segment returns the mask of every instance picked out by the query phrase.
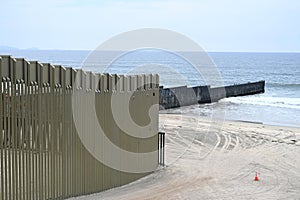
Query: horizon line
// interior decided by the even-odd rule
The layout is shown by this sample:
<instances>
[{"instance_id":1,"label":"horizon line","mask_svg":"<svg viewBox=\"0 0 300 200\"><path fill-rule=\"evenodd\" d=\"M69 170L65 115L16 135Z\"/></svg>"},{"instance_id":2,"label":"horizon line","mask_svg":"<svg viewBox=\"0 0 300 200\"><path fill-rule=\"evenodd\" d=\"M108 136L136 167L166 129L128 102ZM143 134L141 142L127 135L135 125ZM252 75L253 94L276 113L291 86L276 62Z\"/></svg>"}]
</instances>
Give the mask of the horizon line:
<instances>
[{"instance_id":1,"label":"horizon line","mask_svg":"<svg viewBox=\"0 0 300 200\"><path fill-rule=\"evenodd\" d=\"M1 49L1 47L0 46L0 51L96 51L96 49L93 50L89 49L48 49L30 48L20 48L10 47L6 49L6 48ZM213 53L300 53L300 49L299 51L239 51L233 50L235 51L217 50L204 50L204 52ZM108 52L111 51L123 51L121 50L104 50ZM194 52L192 51L178 51L181 52Z\"/></svg>"}]
</instances>

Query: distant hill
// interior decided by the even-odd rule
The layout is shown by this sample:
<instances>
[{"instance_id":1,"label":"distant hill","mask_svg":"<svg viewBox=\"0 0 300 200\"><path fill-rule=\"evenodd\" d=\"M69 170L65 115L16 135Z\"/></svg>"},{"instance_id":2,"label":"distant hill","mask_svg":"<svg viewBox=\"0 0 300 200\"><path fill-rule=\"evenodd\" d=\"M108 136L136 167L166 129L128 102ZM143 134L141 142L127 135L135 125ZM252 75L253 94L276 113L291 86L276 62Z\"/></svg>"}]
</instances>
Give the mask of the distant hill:
<instances>
[{"instance_id":1,"label":"distant hill","mask_svg":"<svg viewBox=\"0 0 300 200\"><path fill-rule=\"evenodd\" d=\"M15 47L7 46L1 46L0 44L0 50L2 50L3 52L3 50L7 51L20 50L40 50L37 48L33 47L24 49L20 49Z\"/></svg>"},{"instance_id":2,"label":"distant hill","mask_svg":"<svg viewBox=\"0 0 300 200\"><path fill-rule=\"evenodd\" d=\"M0 46L0 50L20 50L18 48L7 46Z\"/></svg>"}]
</instances>

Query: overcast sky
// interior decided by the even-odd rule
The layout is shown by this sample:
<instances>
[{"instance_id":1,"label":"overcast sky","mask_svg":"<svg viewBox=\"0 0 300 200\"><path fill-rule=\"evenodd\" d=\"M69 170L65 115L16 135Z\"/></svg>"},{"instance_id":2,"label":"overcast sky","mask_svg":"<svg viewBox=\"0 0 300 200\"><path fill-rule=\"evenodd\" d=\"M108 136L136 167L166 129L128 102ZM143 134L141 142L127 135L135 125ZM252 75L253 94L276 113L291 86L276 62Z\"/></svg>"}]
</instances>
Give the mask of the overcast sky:
<instances>
[{"instance_id":1,"label":"overcast sky","mask_svg":"<svg viewBox=\"0 0 300 200\"><path fill-rule=\"evenodd\" d=\"M123 32L141 28L160 28L172 30L183 34L195 41L207 51L235 51L276 52L300 52L300 0L294 0L127 0L114 0L108 1L98 0L1 0L0 20L1 24L0 39L0 46L11 46L19 48L29 48L79 50L83 49L92 50L106 40L115 35Z\"/></svg>"}]
</instances>

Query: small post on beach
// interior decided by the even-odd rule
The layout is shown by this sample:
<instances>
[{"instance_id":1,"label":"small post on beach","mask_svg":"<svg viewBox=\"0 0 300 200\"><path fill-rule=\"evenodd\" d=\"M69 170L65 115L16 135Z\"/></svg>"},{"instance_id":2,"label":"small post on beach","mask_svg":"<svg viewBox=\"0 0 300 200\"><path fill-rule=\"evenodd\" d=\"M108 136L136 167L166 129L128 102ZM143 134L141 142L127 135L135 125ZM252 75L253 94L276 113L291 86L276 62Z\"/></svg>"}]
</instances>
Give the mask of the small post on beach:
<instances>
[{"instance_id":1,"label":"small post on beach","mask_svg":"<svg viewBox=\"0 0 300 200\"><path fill-rule=\"evenodd\" d=\"M165 166L164 165L164 160L165 154L164 156L165 140L165 133L163 132L158 132L158 155L159 165Z\"/></svg>"}]
</instances>

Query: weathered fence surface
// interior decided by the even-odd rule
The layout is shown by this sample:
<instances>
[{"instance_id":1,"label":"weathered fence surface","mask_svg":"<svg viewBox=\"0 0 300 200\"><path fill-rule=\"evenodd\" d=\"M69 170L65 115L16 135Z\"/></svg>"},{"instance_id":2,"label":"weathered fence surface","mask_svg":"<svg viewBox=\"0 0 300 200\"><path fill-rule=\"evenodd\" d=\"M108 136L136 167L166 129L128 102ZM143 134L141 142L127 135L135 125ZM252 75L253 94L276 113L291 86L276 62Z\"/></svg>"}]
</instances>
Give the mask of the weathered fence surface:
<instances>
[{"instance_id":1,"label":"weathered fence surface","mask_svg":"<svg viewBox=\"0 0 300 200\"><path fill-rule=\"evenodd\" d=\"M147 171L127 172L122 170L122 166L126 165L126 156L115 155L110 149L106 149L105 141L97 141L98 123L111 143L123 150L135 153L157 152L158 144L158 105L159 89L159 80L157 75L122 76L106 74L95 74L74 69L28 61L24 59L16 59L9 56L0 56L1 93L0 104L0 199L62 199L101 191L128 183L150 173L151 169ZM131 118L140 128L148 125L147 129L152 133L151 137L136 137L124 131L116 121L114 115L118 115L117 119L124 119L127 124L126 118ZM145 161L139 158L135 160L127 160L139 166L150 167L154 171L158 164L158 152ZM120 168L119 170L101 162L95 155L99 153L107 159L115 159ZM139 128L130 130L137 135L142 134ZM128 107L130 117L125 113L123 107ZM95 117L91 117L91 112L95 112ZM89 108L92 103L94 109ZM74 113L74 104L77 109ZM148 112L151 107L152 112ZM112 110L116 110L115 114Z\"/></svg>"}]
</instances>

